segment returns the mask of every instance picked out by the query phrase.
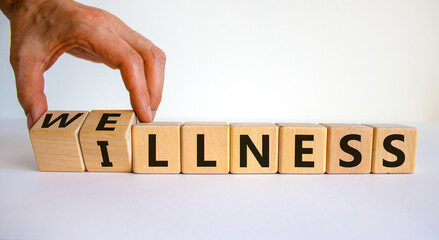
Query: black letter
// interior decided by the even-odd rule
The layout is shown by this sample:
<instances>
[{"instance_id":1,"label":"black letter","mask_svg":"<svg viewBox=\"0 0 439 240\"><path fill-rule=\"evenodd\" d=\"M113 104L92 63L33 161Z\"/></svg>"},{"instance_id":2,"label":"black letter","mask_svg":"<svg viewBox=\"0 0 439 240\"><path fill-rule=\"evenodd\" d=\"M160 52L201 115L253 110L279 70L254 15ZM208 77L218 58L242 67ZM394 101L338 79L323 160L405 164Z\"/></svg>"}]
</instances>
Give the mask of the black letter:
<instances>
[{"instance_id":1,"label":"black letter","mask_svg":"<svg viewBox=\"0 0 439 240\"><path fill-rule=\"evenodd\" d=\"M340 163L339 161L340 166L345 167L353 167L357 166L361 163L362 157L361 153L356 149L349 146L348 143L351 140L361 141L361 135L355 134L351 134L344 136L340 141L340 148L347 153L351 154L354 158L351 162L348 162L341 159L339 159Z\"/></svg>"},{"instance_id":2,"label":"black letter","mask_svg":"<svg viewBox=\"0 0 439 240\"><path fill-rule=\"evenodd\" d=\"M247 167L247 147L246 149L247 145L259 163L261 167L269 167L269 135L263 135L262 138L262 156L259 152L251 140L248 135L240 135L240 167Z\"/></svg>"},{"instance_id":3,"label":"black letter","mask_svg":"<svg viewBox=\"0 0 439 240\"><path fill-rule=\"evenodd\" d=\"M384 149L390 153L394 154L397 158L397 160L393 162L388 161L384 159L383 160L383 166L388 167L398 167L402 165L405 161L405 155L403 151L391 145L392 140L399 140L403 142L404 142L404 135L398 134L388 135L384 140L383 145L384 145Z\"/></svg>"},{"instance_id":4,"label":"black letter","mask_svg":"<svg viewBox=\"0 0 439 240\"><path fill-rule=\"evenodd\" d=\"M101 162L102 167L111 167L113 166L112 162L110 162L107 149L108 141L97 141L97 145L100 146L102 156L103 160L102 164Z\"/></svg>"},{"instance_id":5,"label":"black letter","mask_svg":"<svg viewBox=\"0 0 439 240\"><path fill-rule=\"evenodd\" d=\"M157 161L156 158L156 135L154 134L149 134L149 141L148 139L149 145L149 166L152 167L167 167L168 165L168 161Z\"/></svg>"},{"instance_id":6,"label":"black letter","mask_svg":"<svg viewBox=\"0 0 439 240\"><path fill-rule=\"evenodd\" d=\"M50 114L46 114L41 128L48 128L56 122L60 120L61 120L59 124L59 128L63 128L67 127L67 126L78 118L83 115L83 113L79 113L74 116L71 120L67 121L67 119L69 115L68 113L64 113L59 116L51 122L50 121L51 117L52 119L53 114L49 113Z\"/></svg>"},{"instance_id":7,"label":"black letter","mask_svg":"<svg viewBox=\"0 0 439 240\"><path fill-rule=\"evenodd\" d=\"M302 146L303 141L313 141L314 139L314 135L296 135L295 138L295 167L310 167L310 168L314 167L314 161L302 161L302 155L305 154L313 154L313 149L311 148L303 148L303 144Z\"/></svg>"},{"instance_id":8,"label":"black letter","mask_svg":"<svg viewBox=\"0 0 439 240\"><path fill-rule=\"evenodd\" d=\"M117 122L116 120L108 120L110 116L111 117L119 117L122 115L119 113L104 113L101 118L100 122L99 122L97 127L96 130L105 131L113 131L116 129L113 127L105 127L106 124L113 124Z\"/></svg>"},{"instance_id":9,"label":"black letter","mask_svg":"<svg viewBox=\"0 0 439 240\"><path fill-rule=\"evenodd\" d=\"M197 134L197 167L216 167L216 161L208 161L204 160L204 134Z\"/></svg>"}]
</instances>

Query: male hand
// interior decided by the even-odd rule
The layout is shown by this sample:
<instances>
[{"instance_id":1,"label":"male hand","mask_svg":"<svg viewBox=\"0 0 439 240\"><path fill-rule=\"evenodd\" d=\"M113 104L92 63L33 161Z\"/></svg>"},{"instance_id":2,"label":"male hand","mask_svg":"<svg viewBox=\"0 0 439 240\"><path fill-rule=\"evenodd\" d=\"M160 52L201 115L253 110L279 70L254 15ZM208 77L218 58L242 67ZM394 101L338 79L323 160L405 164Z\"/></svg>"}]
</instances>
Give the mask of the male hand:
<instances>
[{"instance_id":1,"label":"male hand","mask_svg":"<svg viewBox=\"0 0 439 240\"><path fill-rule=\"evenodd\" d=\"M53 65L60 55L66 52L74 56L98 63L103 63L112 68L120 70L126 88L129 92L131 104L141 122L152 122L161 100L164 78L164 72L166 57L163 51L152 43L152 42L130 28L115 16L103 10L91 7L69 0L0 0L0 8L9 19L11 26L11 38L10 61L15 73L17 93L18 99L27 117L29 130L47 109L47 101L44 92L44 82L43 73Z\"/></svg>"}]
</instances>

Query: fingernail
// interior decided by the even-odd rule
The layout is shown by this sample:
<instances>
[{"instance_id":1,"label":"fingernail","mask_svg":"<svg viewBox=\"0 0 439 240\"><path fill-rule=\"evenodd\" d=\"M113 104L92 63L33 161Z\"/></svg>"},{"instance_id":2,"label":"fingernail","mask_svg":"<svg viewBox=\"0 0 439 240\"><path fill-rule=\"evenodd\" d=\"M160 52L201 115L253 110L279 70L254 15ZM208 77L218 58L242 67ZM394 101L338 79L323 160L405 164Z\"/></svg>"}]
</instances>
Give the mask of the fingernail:
<instances>
[{"instance_id":1,"label":"fingernail","mask_svg":"<svg viewBox=\"0 0 439 240\"><path fill-rule=\"evenodd\" d=\"M151 122L153 121L153 116L150 106L148 106L147 109L148 120Z\"/></svg>"},{"instance_id":2,"label":"fingernail","mask_svg":"<svg viewBox=\"0 0 439 240\"><path fill-rule=\"evenodd\" d=\"M27 120L27 125L29 130L30 130L33 122L32 117L30 113L28 113L26 114Z\"/></svg>"},{"instance_id":3,"label":"fingernail","mask_svg":"<svg viewBox=\"0 0 439 240\"><path fill-rule=\"evenodd\" d=\"M154 120L156 115L156 111L152 111L152 120Z\"/></svg>"}]
</instances>

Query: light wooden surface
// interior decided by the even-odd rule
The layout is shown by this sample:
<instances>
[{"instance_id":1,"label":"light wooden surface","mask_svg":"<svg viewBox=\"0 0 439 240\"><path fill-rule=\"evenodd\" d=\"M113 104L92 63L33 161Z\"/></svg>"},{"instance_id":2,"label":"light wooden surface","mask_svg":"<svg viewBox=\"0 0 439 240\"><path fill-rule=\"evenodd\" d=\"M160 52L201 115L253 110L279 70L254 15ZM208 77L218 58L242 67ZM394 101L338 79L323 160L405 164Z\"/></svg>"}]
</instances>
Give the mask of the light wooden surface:
<instances>
[{"instance_id":1,"label":"light wooden surface","mask_svg":"<svg viewBox=\"0 0 439 240\"><path fill-rule=\"evenodd\" d=\"M133 110L92 110L89 114L81 129L79 136L85 164L88 171L103 172L132 172L132 158L131 135L131 126L135 123L136 118ZM98 142L103 142L109 144L105 146L111 166L103 166L104 156L102 153L102 145L98 145ZM105 114L120 114L120 116L113 116L109 117L107 123L102 126L107 130L97 129Z\"/></svg>"},{"instance_id":2,"label":"light wooden surface","mask_svg":"<svg viewBox=\"0 0 439 240\"><path fill-rule=\"evenodd\" d=\"M220 122L218 123L193 122L189 122L181 125L181 155L182 173L195 173L224 174L229 173L229 124ZM204 135L204 161L215 161L217 166L197 166L197 151L199 151L197 147L197 135Z\"/></svg>"},{"instance_id":3,"label":"light wooden surface","mask_svg":"<svg viewBox=\"0 0 439 240\"><path fill-rule=\"evenodd\" d=\"M317 124L297 123L276 123L279 127L279 173L325 173L326 169L326 155L327 133L326 127ZM296 135L307 135L307 141L300 141L302 148L306 153L300 153L303 162L306 162L304 166L296 166ZM312 136L312 140L308 138Z\"/></svg>"},{"instance_id":4,"label":"light wooden surface","mask_svg":"<svg viewBox=\"0 0 439 240\"><path fill-rule=\"evenodd\" d=\"M276 173L278 170L278 126L271 123L232 123L230 126L230 132L231 142L230 146L231 152L230 166L231 173ZM247 156L246 163L247 161L247 167L241 167L241 153L240 149L242 144L240 140L241 135L247 135L253 143L260 155L264 154L268 154L268 167L262 167L255 156L248 146L246 146ZM268 135L268 152L263 153L263 135Z\"/></svg>"},{"instance_id":5,"label":"light wooden surface","mask_svg":"<svg viewBox=\"0 0 439 240\"><path fill-rule=\"evenodd\" d=\"M373 146L372 169L372 173L413 173L415 170L415 165L417 141L417 128L395 124L372 124L368 126L374 127L374 142ZM404 156L404 162L399 167L390 167L384 166L384 161L388 161L393 162L399 160L395 154L385 150L384 141L388 136L398 134L403 136L403 141L399 140L395 140L391 141L391 146L400 150ZM395 150L391 148L391 152L395 152Z\"/></svg>"},{"instance_id":6,"label":"light wooden surface","mask_svg":"<svg viewBox=\"0 0 439 240\"><path fill-rule=\"evenodd\" d=\"M86 111L47 111L37 122L29 132L34 152L40 171L73 172L81 172L85 170L85 167L79 142L78 133L87 116L88 112ZM45 121L50 124L48 125L42 126ZM61 118L57 120L58 117L62 117Z\"/></svg>"},{"instance_id":7,"label":"light wooden surface","mask_svg":"<svg viewBox=\"0 0 439 240\"><path fill-rule=\"evenodd\" d=\"M180 129L181 123L165 122L162 123L158 122L153 123L146 123L136 124L132 126L133 157L133 171L136 173L181 173L180 154ZM157 166L150 166L150 154L149 156L150 135L154 135L155 141L155 161L161 161Z\"/></svg>"},{"instance_id":8,"label":"light wooden surface","mask_svg":"<svg viewBox=\"0 0 439 240\"><path fill-rule=\"evenodd\" d=\"M326 173L371 173L371 168L372 144L373 138L373 128L365 125L355 124L320 124L327 127L327 156ZM341 149L341 139L347 135L352 135L350 134L360 135L362 141L352 140L348 141L349 148L353 148L361 154L361 161L357 166L351 167L346 167L340 166L342 160L346 162L352 162L354 159L353 155L348 153Z\"/></svg>"}]
</instances>

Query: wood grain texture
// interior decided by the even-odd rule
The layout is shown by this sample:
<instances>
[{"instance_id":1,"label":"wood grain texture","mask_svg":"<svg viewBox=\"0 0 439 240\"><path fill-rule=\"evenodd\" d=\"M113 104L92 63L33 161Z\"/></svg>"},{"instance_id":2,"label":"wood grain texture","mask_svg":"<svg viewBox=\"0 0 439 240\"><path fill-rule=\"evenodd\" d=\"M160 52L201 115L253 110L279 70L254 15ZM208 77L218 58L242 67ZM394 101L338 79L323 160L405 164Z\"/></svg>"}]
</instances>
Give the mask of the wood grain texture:
<instances>
[{"instance_id":1,"label":"wood grain texture","mask_svg":"<svg viewBox=\"0 0 439 240\"><path fill-rule=\"evenodd\" d=\"M131 127L136 121L135 113L131 110L92 110L89 114L81 129L79 136L85 164L88 171L97 172L132 172L132 158L131 135ZM108 158L112 165L103 164L105 158L102 152L102 145L98 145L98 142L107 144L105 147L108 154Z\"/></svg>"},{"instance_id":2,"label":"wood grain texture","mask_svg":"<svg viewBox=\"0 0 439 240\"><path fill-rule=\"evenodd\" d=\"M372 173L413 173L415 170L415 165L417 141L417 128L395 124L372 124L368 126L374 127L374 139L373 150L372 169ZM384 166L384 161L394 162L398 160L397 155L394 154L395 150L391 150L393 154L385 149L385 139L390 136L395 134L402 135L404 140L396 140L390 141L390 145L402 151L404 158L402 165L395 167L390 167Z\"/></svg>"},{"instance_id":3,"label":"wood grain texture","mask_svg":"<svg viewBox=\"0 0 439 240\"><path fill-rule=\"evenodd\" d=\"M181 155L182 173L197 173L220 174L225 174L229 173L229 125L226 123L187 122L181 126ZM199 166L197 159L198 152L197 142L200 143L203 141L198 141L198 135L204 135L204 161L215 161L216 166Z\"/></svg>"},{"instance_id":4,"label":"wood grain texture","mask_svg":"<svg viewBox=\"0 0 439 240\"><path fill-rule=\"evenodd\" d=\"M317 124L295 123L276 123L279 127L279 173L325 173L326 169L326 155L327 133L326 127ZM307 151L313 151L308 153L298 153L302 157L301 161L306 162L305 166L296 166L296 137L299 145L301 144L301 149L310 149ZM299 138L300 135L305 135L312 138L314 140L308 140L304 141ZM309 164L313 164L313 167Z\"/></svg>"},{"instance_id":5,"label":"wood grain texture","mask_svg":"<svg viewBox=\"0 0 439 240\"><path fill-rule=\"evenodd\" d=\"M154 123L146 123L136 124L132 126L133 159L133 172L138 173L181 173L180 148L180 129L181 123L170 122L166 123L156 122ZM150 143L150 135L154 135L151 140L155 140L155 159L150 160L150 151L149 147ZM155 161L161 161L159 163L154 165Z\"/></svg>"},{"instance_id":6,"label":"wood grain texture","mask_svg":"<svg viewBox=\"0 0 439 240\"><path fill-rule=\"evenodd\" d=\"M270 123L230 123L231 151L230 168L232 173L276 173L278 170L278 126ZM248 146L246 146L247 156L246 162L247 166L245 167L241 165L241 135L248 135L248 136L261 156L267 154L268 156L268 166L262 166ZM268 152L263 152L263 135L268 135Z\"/></svg>"},{"instance_id":7,"label":"wood grain texture","mask_svg":"<svg viewBox=\"0 0 439 240\"><path fill-rule=\"evenodd\" d=\"M327 127L327 160L326 173L371 173L372 141L373 143L373 128L364 125L356 124L320 124ZM341 166L341 161L352 162L354 159L353 155L348 153L341 148L341 142L342 138L348 135L353 135L358 135L361 137L361 141L353 140L348 141L348 146L358 151L361 155L361 161L357 166L351 167L345 167Z\"/></svg>"},{"instance_id":8,"label":"wood grain texture","mask_svg":"<svg viewBox=\"0 0 439 240\"><path fill-rule=\"evenodd\" d=\"M87 111L47 111L37 122L30 131L31 142L40 171L73 172L81 172L85 170L85 167L79 141L78 133L86 118L88 113ZM46 121L45 127L42 125Z\"/></svg>"}]
</instances>

